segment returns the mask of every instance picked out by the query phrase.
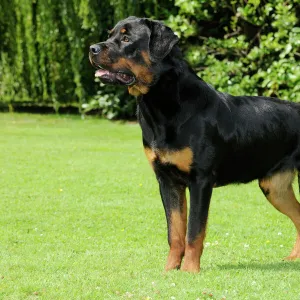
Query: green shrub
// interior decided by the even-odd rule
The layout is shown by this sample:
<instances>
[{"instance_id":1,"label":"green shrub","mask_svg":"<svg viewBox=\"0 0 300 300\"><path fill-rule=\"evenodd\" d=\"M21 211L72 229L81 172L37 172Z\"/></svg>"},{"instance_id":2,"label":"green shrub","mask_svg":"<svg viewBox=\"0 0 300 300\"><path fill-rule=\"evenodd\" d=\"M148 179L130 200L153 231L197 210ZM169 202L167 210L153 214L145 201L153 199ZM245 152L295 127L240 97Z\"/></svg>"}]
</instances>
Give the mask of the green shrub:
<instances>
[{"instance_id":1,"label":"green shrub","mask_svg":"<svg viewBox=\"0 0 300 300\"><path fill-rule=\"evenodd\" d=\"M298 0L286 2L279 0L262 1L258 0L240 1L236 0L226 1L195 1L189 2L178 0L174 2L179 8L179 15L169 17L168 24L178 32L185 40L183 45L187 59L198 72L198 75L215 86L218 90L235 94L261 95L272 96L300 102L300 24L299 20L300 8Z\"/></svg>"},{"instance_id":2,"label":"green shrub","mask_svg":"<svg viewBox=\"0 0 300 300\"><path fill-rule=\"evenodd\" d=\"M92 97L92 99L86 103L82 103L82 113L86 114L90 112L100 112L101 116L102 116L108 119L134 119L136 112L136 99L128 96L127 90L123 87L111 86L106 86L101 83L96 95Z\"/></svg>"},{"instance_id":3,"label":"green shrub","mask_svg":"<svg viewBox=\"0 0 300 300\"><path fill-rule=\"evenodd\" d=\"M133 118L136 110L135 101L125 89L100 85L94 78L94 72L88 60L88 48L90 44L106 39L107 31L120 19L133 15L164 20L181 37L180 44L186 58L201 77L219 90L236 95L240 94L273 96L300 102L300 9L299 0L284 1L280 0L210 0L161 0L126 1L122 0L72 0L68 1L48 0L2 0L0 10L0 104L10 105L32 103L39 106L52 105L56 111L63 105L76 105L82 114L92 110L98 110L107 118Z\"/></svg>"}]
</instances>

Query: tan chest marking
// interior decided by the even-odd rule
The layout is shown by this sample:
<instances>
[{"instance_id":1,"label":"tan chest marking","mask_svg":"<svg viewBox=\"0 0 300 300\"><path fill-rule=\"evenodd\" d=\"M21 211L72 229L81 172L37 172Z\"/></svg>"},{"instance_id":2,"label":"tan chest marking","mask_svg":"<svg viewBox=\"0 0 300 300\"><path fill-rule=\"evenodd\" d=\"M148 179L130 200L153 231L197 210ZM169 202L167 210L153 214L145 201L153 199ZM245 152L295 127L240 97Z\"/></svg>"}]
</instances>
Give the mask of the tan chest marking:
<instances>
[{"instance_id":1,"label":"tan chest marking","mask_svg":"<svg viewBox=\"0 0 300 300\"><path fill-rule=\"evenodd\" d=\"M153 149L146 147L144 149L147 158L151 166L152 164L153 166L153 160L158 159L161 163L166 164L170 164L174 165L180 170L184 172L190 172L191 165L193 161L193 155L192 151L189 147L183 148L184 149L174 151L158 149Z\"/></svg>"},{"instance_id":2,"label":"tan chest marking","mask_svg":"<svg viewBox=\"0 0 300 300\"><path fill-rule=\"evenodd\" d=\"M136 84L137 85L129 86L128 89L129 94L130 94L137 97L148 93L149 89L148 87L144 85Z\"/></svg>"}]
</instances>

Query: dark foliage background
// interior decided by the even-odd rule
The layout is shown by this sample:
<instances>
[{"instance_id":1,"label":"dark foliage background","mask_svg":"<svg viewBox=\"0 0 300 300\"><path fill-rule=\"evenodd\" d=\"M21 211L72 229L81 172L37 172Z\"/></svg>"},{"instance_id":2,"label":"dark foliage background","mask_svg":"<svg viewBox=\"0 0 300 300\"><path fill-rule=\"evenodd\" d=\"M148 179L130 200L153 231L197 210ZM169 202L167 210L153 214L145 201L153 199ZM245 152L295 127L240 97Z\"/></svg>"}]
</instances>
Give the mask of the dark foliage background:
<instances>
[{"instance_id":1,"label":"dark foliage background","mask_svg":"<svg viewBox=\"0 0 300 300\"><path fill-rule=\"evenodd\" d=\"M300 0L209 0L140 0L70 0L66 1L52 0L0 0L0 104L11 109L21 106L53 107L56 112L67 106L77 107L80 113L97 110L106 118L133 118L135 114L135 99L127 94L125 89L100 85L94 78L94 71L88 62L88 48L90 44L106 39L107 32L117 21L130 15L164 20L181 38L180 42L186 58L202 78L220 90L234 94L261 95L273 96L300 102Z\"/></svg>"}]
</instances>

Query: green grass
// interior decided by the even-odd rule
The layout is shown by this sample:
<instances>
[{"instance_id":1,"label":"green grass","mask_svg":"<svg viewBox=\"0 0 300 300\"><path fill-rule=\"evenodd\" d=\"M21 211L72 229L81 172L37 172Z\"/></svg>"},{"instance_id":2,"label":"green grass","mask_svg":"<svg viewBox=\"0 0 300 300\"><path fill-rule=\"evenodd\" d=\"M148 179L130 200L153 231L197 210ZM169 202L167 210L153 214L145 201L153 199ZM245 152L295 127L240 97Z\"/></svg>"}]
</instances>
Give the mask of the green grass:
<instances>
[{"instance_id":1,"label":"green grass","mask_svg":"<svg viewBox=\"0 0 300 300\"><path fill-rule=\"evenodd\" d=\"M248 185L231 186L214 190L208 226L206 245L201 263L201 273L196 275L175 271L165 273L163 270L168 250L165 218L155 178L142 151L141 133L137 124L122 124L94 119L82 120L78 117L70 117L6 114L0 114L0 183L1 197L0 226L0 299L206 299L300 299L300 262L284 262L280 259L289 254L295 240L295 230L290 220L275 210L265 199L255 182Z\"/></svg>"}]
</instances>

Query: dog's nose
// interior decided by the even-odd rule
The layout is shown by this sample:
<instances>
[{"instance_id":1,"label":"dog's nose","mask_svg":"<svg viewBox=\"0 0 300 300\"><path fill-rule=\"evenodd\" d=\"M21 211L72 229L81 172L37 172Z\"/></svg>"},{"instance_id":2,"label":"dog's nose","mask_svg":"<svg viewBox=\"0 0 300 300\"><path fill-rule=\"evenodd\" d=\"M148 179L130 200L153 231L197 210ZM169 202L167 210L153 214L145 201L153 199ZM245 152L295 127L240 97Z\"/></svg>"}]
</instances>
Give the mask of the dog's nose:
<instances>
[{"instance_id":1,"label":"dog's nose","mask_svg":"<svg viewBox=\"0 0 300 300\"><path fill-rule=\"evenodd\" d=\"M100 45L98 44L93 44L95 45L91 45L90 48L90 52L95 55L98 54L99 54L99 53L101 49Z\"/></svg>"}]
</instances>

